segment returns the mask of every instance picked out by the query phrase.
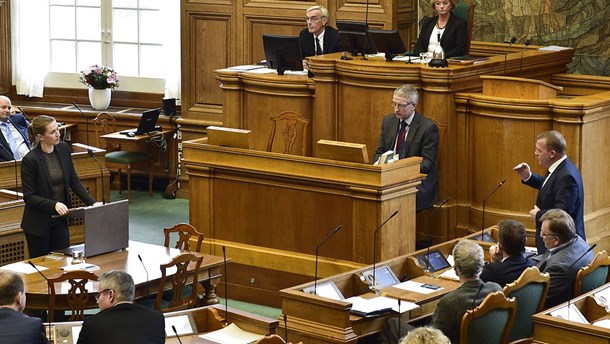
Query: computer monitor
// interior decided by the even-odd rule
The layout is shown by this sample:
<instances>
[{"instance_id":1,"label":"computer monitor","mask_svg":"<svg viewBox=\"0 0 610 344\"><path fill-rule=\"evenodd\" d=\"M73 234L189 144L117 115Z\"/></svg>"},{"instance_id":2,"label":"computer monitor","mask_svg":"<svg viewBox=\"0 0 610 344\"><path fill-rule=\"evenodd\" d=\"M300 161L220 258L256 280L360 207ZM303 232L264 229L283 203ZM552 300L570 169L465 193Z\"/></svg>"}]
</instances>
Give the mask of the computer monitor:
<instances>
[{"instance_id":1,"label":"computer monitor","mask_svg":"<svg viewBox=\"0 0 610 344\"><path fill-rule=\"evenodd\" d=\"M373 49L372 42L369 37L368 42L366 42L366 52L364 47L365 43L365 39L364 41L365 34L364 32L346 31L338 31L342 42L344 52L345 51L349 51L352 56L368 54L374 54L375 50Z\"/></svg>"},{"instance_id":2,"label":"computer monitor","mask_svg":"<svg viewBox=\"0 0 610 344\"><path fill-rule=\"evenodd\" d=\"M347 31L364 33L368 28L368 27L367 23L363 22L348 21L342 20L338 20L336 21L337 29L340 31Z\"/></svg>"},{"instance_id":3,"label":"computer monitor","mask_svg":"<svg viewBox=\"0 0 610 344\"><path fill-rule=\"evenodd\" d=\"M369 34L377 52L385 52L385 57L388 62L392 61L393 57L399 54L403 54L407 51L403 42L397 30L368 30Z\"/></svg>"},{"instance_id":4,"label":"computer monitor","mask_svg":"<svg viewBox=\"0 0 610 344\"><path fill-rule=\"evenodd\" d=\"M278 75L283 75L286 70L302 71L303 69L302 56L299 41L299 37L294 36L263 34L263 43L267 65L267 68L276 69Z\"/></svg>"}]
</instances>

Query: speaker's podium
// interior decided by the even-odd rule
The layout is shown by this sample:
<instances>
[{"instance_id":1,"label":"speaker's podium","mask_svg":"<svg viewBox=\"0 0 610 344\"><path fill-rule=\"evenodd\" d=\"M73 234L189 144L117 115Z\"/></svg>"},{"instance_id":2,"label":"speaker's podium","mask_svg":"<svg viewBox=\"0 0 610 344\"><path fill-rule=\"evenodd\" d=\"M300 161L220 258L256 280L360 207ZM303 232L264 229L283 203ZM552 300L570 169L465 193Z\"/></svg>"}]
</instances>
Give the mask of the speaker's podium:
<instances>
[{"instance_id":1,"label":"speaker's podium","mask_svg":"<svg viewBox=\"0 0 610 344\"><path fill-rule=\"evenodd\" d=\"M529 99L538 100L554 98L557 96L557 92L562 90L562 87L553 85L541 80L502 76L489 76L483 75L479 77L483 80L483 95L499 97L503 97L517 99Z\"/></svg>"},{"instance_id":2,"label":"speaker's podium","mask_svg":"<svg viewBox=\"0 0 610 344\"><path fill-rule=\"evenodd\" d=\"M189 177L190 211L190 222L205 235L203 250L207 253L221 254L224 247L231 260L228 282L230 296L238 299L276 307L280 306L279 290L311 281L314 275L316 247L339 225L343 228L321 247L318 271L320 277L333 275L372 263L373 259L373 233L395 210L399 213L377 233L377 261L393 258L415 250L415 199L416 187L424 177L420 172L421 157L411 158L380 166L363 163L350 162L214 145L204 139L183 142L184 163ZM362 158L361 147L350 145L334 145L333 149L345 148Z\"/></svg>"}]
</instances>

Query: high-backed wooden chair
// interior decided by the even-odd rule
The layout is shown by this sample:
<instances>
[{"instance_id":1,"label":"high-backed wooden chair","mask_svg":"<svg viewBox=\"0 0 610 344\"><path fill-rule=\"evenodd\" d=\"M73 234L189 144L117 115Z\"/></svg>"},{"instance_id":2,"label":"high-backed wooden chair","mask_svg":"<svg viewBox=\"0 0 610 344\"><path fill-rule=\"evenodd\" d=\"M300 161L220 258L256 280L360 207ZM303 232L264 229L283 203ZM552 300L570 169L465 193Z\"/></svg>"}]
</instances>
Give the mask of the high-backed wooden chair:
<instances>
[{"instance_id":1,"label":"high-backed wooden chair","mask_svg":"<svg viewBox=\"0 0 610 344\"><path fill-rule=\"evenodd\" d=\"M265 336L256 341L255 344L286 344L286 342L283 338L276 334L270 334L272 335ZM300 342L296 344L302 344L302 342Z\"/></svg>"},{"instance_id":2,"label":"high-backed wooden chair","mask_svg":"<svg viewBox=\"0 0 610 344\"><path fill-rule=\"evenodd\" d=\"M196 238L197 242L196 246L194 251L200 252L201 246L204 239L204 235L191 225L186 223L177 224L170 228L164 228L164 246L170 248L170 233L177 233L178 237L176 243L174 247L178 249L187 251L191 251L190 241L191 237Z\"/></svg>"},{"instance_id":3,"label":"high-backed wooden chair","mask_svg":"<svg viewBox=\"0 0 610 344\"><path fill-rule=\"evenodd\" d=\"M191 288L191 293L187 296L183 291L187 284L198 284L199 270L203 260L203 256L198 256L188 253L184 253L174 257L169 263L160 265L161 275L159 289L155 301L155 309L164 312L168 312L182 310L192 308L197 304L197 288ZM170 301L163 300L163 290L166 283L171 281L173 293ZM176 268L176 271L173 276L167 277L167 270Z\"/></svg>"},{"instance_id":4,"label":"high-backed wooden chair","mask_svg":"<svg viewBox=\"0 0 610 344\"><path fill-rule=\"evenodd\" d=\"M506 285L503 290L507 298L515 297L517 304L515 318L509 337L509 341L532 337L533 333L533 328L532 315L542 311L548 290L551 276L547 273L541 273L536 266L525 269L517 280Z\"/></svg>"},{"instance_id":5,"label":"high-backed wooden chair","mask_svg":"<svg viewBox=\"0 0 610 344\"><path fill-rule=\"evenodd\" d=\"M610 267L610 258L604 249L596 254L593 260L587 265L579 269L576 275L574 289L574 297L581 295L601 286L606 283L610 282L609 265Z\"/></svg>"},{"instance_id":6,"label":"high-backed wooden chair","mask_svg":"<svg viewBox=\"0 0 610 344\"><path fill-rule=\"evenodd\" d=\"M149 177L148 183L149 189L149 194L152 198L153 193L152 188L154 169L154 157L149 153L145 152L127 151L121 150L121 146L115 146L105 141L102 143L103 138L100 136L116 132L115 116L102 112L93 121L96 133L96 143L98 147L106 150L105 161L107 168L117 170L119 179L119 192L123 191L120 183L122 170L127 170L127 179L128 201L131 202L131 174L133 168L141 168L148 171Z\"/></svg>"},{"instance_id":7,"label":"high-backed wooden chair","mask_svg":"<svg viewBox=\"0 0 610 344\"><path fill-rule=\"evenodd\" d=\"M495 292L488 295L479 306L472 310L468 310L462 317L460 333L460 344L500 344L507 343L509 334L514 320L516 305L515 298L507 299L502 292Z\"/></svg>"},{"instance_id":8,"label":"high-backed wooden chair","mask_svg":"<svg viewBox=\"0 0 610 344\"><path fill-rule=\"evenodd\" d=\"M470 51L470 47L472 39L473 25L475 8L475 4L470 0L459 0L457 7L453 8L452 13L456 15L462 19L466 22L468 26L467 31L468 29L468 39L466 53L467 55Z\"/></svg>"},{"instance_id":9,"label":"high-backed wooden chair","mask_svg":"<svg viewBox=\"0 0 610 344\"><path fill-rule=\"evenodd\" d=\"M82 270L76 270L67 272L57 277L48 279L48 284L50 293L48 322L53 322L57 295L62 289L56 290L56 284L60 285L64 282L68 283L70 287L67 293L66 298L67 306L72 313L68 320L71 321L80 321L84 320L84 310L88 308L95 308L93 300L96 293L88 289L87 283L91 281L97 281L98 277L94 274L88 271Z\"/></svg>"},{"instance_id":10,"label":"high-backed wooden chair","mask_svg":"<svg viewBox=\"0 0 610 344\"><path fill-rule=\"evenodd\" d=\"M309 121L298 114L294 112L288 111L275 116L270 116L271 128L267 146L267 151L272 152L280 152L286 154L305 155L307 154L308 140L308 131ZM296 152L295 144L300 137L301 152Z\"/></svg>"}]
</instances>

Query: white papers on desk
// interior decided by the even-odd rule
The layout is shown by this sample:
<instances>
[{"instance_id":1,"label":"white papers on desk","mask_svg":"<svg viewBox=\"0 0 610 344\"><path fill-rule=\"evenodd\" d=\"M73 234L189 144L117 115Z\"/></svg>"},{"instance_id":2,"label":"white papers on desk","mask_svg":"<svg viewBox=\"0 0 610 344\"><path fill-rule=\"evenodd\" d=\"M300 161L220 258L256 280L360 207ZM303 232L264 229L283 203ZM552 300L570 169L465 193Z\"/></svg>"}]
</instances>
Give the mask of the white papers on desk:
<instances>
[{"instance_id":1,"label":"white papers on desk","mask_svg":"<svg viewBox=\"0 0 610 344\"><path fill-rule=\"evenodd\" d=\"M537 50L544 51L558 51L570 49L572 48L568 47L564 47L555 45L551 45L551 46L542 47Z\"/></svg>"},{"instance_id":2,"label":"white papers on desk","mask_svg":"<svg viewBox=\"0 0 610 344\"><path fill-rule=\"evenodd\" d=\"M551 316L558 318L576 322L584 324L590 324L580 311L574 304L570 304L560 308L550 313Z\"/></svg>"},{"instance_id":3,"label":"white papers on desk","mask_svg":"<svg viewBox=\"0 0 610 344\"><path fill-rule=\"evenodd\" d=\"M68 265L61 267L62 270L67 271L83 270L90 271L96 271L100 269L100 267L96 265L83 262L83 263Z\"/></svg>"},{"instance_id":4,"label":"white papers on desk","mask_svg":"<svg viewBox=\"0 0 610 344\"><path fill-rule=\"evenodd\" d=\"M409 281L404 282L394 286L392 287L404 290L422 294L429 294L445 289L441 287L437 289L432 289L424 287L425 284L409 280Z\"/></svg>"},{"instance_id":5,"label":"white papers on desk","mask_svg":"<svg viewBox=\"0 0 610 344\"><path fill-rule=\"evenodd\" d=\"M456 273L454 268L453 268L446 270L442 273L441 273L439 277L445 279L449 280L458 281L459 283L459 278Z\"/></svg>"},{"instance_id":6,"label":"white papers on desk","mask_svg":"<svg viewBox=\"0 0 610 344\"><path fill-rule=\"evenodd\" d=\"M610 311L610 287L606 287L592 295L597 304L605 308L607 313L608 312Z\"/></svg>"},{"instance_id":7,"label":"white papers on desk","mask_svg":"<svg viewBox=\"0 0 610 344\"><path fill-rule=\"evenodd\" d=\"M240 66L236 66L228 67L227 70L238 71L249 71L262 68L265 68L265 66L261 65L238 65Z\"/></svg>"},{"instance_id":8,"label":"white papers on desk","mask_svg":"<svg viewBox=\"0 0 610 344\"><path fill-rule=\"evenodd\" d=\"M209 340L215 342L225 344L246 344L254 342L263 337L262 335L244 331L233 323L219 330L207 333L199 336L201 338Z\"/></svg>"},{"instance_id":9,"label":"white papers on desk","mask_svg":"<svg viewBox=\"0 0 610 344\"><path fill-rule=\"evenodd\" d=\"M593 325L605 328L610 329L610 319L604 319L592 323L592 325Z\"/></svg>"},{"instance_id":10,"label":"white papers on desk","mask_svg":"<svg viewBox=\"0 0 610 344\"><path fill-rule=\"evenodd\" d=\"M386 309L392 309L393 311L403 313L420 307L416 304L411 302L401 301L399 310L398 304L398 300L392 298L381 296L373 297L375 298L366 299L359 296L356 296L343 300L352 303L352 310L359 313L367 314Z\"/></svg>"},{"instance_id":11,"label":"white papers on desk","mask_svg":"<svg viewBox=\"0 0 610 344\"><path fill-rule=\"evenodd\" d=\"M15 262L17 263L13 263L2 266L0 269L13 271L19 273L26 274L35 273L36 271L29 263L21 262ZM43 266L40 266L36 265L36 268L41 271L49 269Z\"/></svg>"},{"instance_id":12,"label":"white papers on desk","mask_svg":"<svg viewBox=\"0 0 610 344\"><path fill-rule=\"evenodd\" d=\"M392 59L395 61L409 61L416 63L414 62L420 62L420 57L411 56L409 60L409 56L396 56Z\"/></svg>"},{"instance_id":13,"label":"white papers on desk","mask_svg":"<svg viewBox=\"0 0 610 344\"><path fill-rule=\"evenodd\" d=\"M262 68L260 68L246 71L247 73L258 74L266 74L277 73L277 70L264 67Z\"/></svg>"}]
</instances>

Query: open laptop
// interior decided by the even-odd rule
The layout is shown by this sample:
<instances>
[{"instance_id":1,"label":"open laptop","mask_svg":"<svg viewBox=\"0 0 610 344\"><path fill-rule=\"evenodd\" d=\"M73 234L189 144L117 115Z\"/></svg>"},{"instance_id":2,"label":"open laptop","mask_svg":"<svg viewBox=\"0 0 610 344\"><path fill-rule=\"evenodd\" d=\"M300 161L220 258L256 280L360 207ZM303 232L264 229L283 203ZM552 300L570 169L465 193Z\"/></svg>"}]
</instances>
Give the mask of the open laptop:
<instances>
[{"instance_id":1,"label":"open laptop","mask_svg":"<svg viewBox=\"0 0 610 344\"><path fill-rule=\"evenodd\" d=\"M128 200L124 200L102 205L82 208L78 208L70 212L69 216L83 218L84 222L84 244L73 245L65 249L55 250L53 252L71 255L73 251L80 250L86 258L118 250L128 248L129 234Z\"/></svg>"},{"instance_id":2,"label":"open laptop","mask_svg":"<svg viewBox=\"0 0 610 344\"><path fill-rule=\"evenodd\" d=\"M133 133L136 135L145 135L155 131L159 130L156 125L160 114L160 108L157 108L143 112L137 129L128 130L119 132L122 134L126 134Z\"/></svg>"}]
</instances>

